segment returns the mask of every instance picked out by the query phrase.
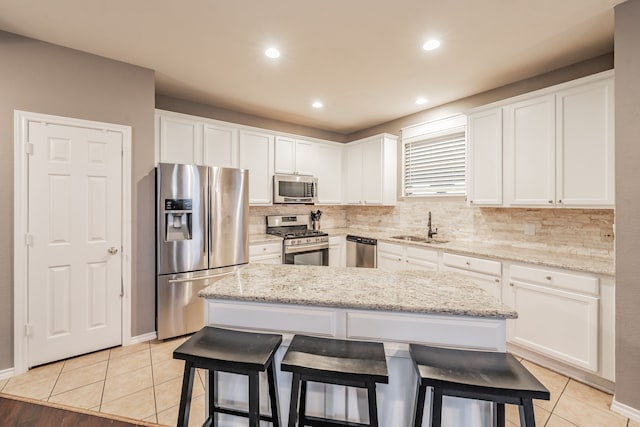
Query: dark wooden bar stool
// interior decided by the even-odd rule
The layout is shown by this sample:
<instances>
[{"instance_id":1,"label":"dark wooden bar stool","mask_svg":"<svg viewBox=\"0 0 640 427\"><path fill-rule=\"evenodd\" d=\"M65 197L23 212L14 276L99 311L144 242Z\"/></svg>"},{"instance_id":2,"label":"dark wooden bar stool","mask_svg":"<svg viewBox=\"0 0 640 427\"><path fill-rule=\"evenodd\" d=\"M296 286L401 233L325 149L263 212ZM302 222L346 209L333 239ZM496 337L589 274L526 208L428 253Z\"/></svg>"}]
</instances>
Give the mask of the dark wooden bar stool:
<instances>
[{"instance_id":1,"label":"dark wooden bar stool","mask_svg":"<svg viewBox=\"0 0 640 427\"><path fill-rule=\"evenodd\" d=\"M388 383L388 374L383 343L354 341L295 335L281 363L281 370L293 373L289 418L289 427L294 427L299 419L299 426L378 426L376 383ZM310 416L306 415L306 390L308 381L362 388L366 389L368 393L369 424L365 424Z\"/></svg>"},{"instance_id":2,"label":"dark wooden bar stool","mask_svg":"<svg viewBox=\"0 0 640 427\"><path fill-rule=\"evenodd\" d=\"M534 411L532 399L550 400L550 392L510 353L450 349L414 344L410 344L410 352L418 377L416 404L414 414L414 426L422 426L422 421L427 387L432 387L431 426L437 427L441 426L442 408L442 396L450 396L489 401L494 402L494 425L504 427L505 423L505 413L504 404L514 404L519 406L521 427L535 427Z\"/></svg>"},{"instance_id":3,"label":"dark wooden bar stool","mask_svg":"<svg viewBox=\"0 0 640 427\"><path fill-rule=\"evenodd\" d=\"M177 427L188 427L192 388L196 368L208 369L209 382L208 397L209 415L203 426L215 425L217 413L226 414L248 418L250 427L258 427L260 420L272 422L274 427L280 427L276 376L274 370L273 357L282 340L282 335L245 332L206 326L191 337L174 351L172 358L185 360L185 365ZM247 375L249 382L249 412L216 406L215 381L217 371ZM259 405L259 372L267 371L271 412L271 416L261 415Z\"/></svg>"}]
</instances>

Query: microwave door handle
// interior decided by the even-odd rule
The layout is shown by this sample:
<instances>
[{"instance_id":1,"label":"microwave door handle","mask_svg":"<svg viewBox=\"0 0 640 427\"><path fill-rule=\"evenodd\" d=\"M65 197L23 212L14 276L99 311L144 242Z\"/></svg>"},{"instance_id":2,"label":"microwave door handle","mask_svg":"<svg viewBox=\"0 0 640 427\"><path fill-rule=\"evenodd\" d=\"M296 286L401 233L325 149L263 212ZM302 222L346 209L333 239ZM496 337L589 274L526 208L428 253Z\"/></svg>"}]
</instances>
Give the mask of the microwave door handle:
<instances>
[{"instance_id":1,"label":"microwave door handle","mask_svg":"<svg viewBox=\"0 0 640 427\"><path fill-rule=\"evenodd\" d=\"M317 182L313 182L312 185L312 198L315 198L317 195Z\"/></svg>"}]
</instances>

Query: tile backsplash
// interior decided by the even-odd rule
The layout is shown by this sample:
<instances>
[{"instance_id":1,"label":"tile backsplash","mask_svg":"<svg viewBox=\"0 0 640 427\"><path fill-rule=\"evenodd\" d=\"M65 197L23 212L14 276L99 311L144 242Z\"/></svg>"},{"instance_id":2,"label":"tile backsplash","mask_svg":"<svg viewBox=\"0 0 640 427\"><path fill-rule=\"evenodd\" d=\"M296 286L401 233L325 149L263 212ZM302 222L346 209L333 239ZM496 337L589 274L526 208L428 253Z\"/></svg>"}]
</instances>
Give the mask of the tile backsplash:
<instances>
[{"instance_id":1,"label":"tile backsplash","mask_svg":"<svg viewBox=\"0 0 640 427\"><path fill-rule=\"evenodd\" d=\"M250 208L250 233L263 233L265 229L265 216L276 214L308 214L319 209L323 212L321 223L324 229L350 227L397 233L426 234L428 213L432 211L432 226L438 228L438 237L449 240L466 241L480 241L527 248L595 256L613 259L614 253L613 229L614 209L535 209L513 208L468 208L462 198L440 198L425 201L399 201L396 206L387 207L355 206L324 206L290 205Z\"/></svg>"}]
</instances>

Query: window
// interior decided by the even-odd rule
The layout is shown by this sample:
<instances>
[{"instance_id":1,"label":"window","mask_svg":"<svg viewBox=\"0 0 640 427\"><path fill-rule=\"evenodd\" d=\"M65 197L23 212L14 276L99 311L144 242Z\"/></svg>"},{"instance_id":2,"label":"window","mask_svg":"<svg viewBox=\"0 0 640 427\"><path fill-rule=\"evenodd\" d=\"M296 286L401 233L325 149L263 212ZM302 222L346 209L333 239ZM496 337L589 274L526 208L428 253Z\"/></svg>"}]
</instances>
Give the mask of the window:
<instances>
[{"instance_id":1,"label":"window","mask_svg":"<svg viewBox=\"0 0 640 427\"><path fill-rule=\"evenodd\" d=\"M414 126L402 130L403 156L403 197L416 197L450 195L465 195L466 133L466 116L459 115L453 117Z\"/></svg>"}]
</instances>

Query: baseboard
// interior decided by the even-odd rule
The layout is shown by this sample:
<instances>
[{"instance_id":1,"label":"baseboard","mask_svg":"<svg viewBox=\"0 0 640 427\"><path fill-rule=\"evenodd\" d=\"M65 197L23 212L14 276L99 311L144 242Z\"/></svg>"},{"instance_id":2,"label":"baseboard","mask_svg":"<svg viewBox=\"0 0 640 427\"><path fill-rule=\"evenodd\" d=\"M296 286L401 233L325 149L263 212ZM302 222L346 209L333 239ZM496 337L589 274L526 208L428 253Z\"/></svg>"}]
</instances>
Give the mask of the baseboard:
<instances>
[{"instance_id":1,"label":"baseboard","mask_svg":"<svg viewBox=\"0 0 640 427\"><path fill-rule=\"evenodd\" d=\"M633 421L640 422L640 410L621 403L615 400L615 395L611 405L612 411L629 418Z\"/></svg>"},{"instance_id":2,"label":"baseboard","mask_svg":"<svg viewBox=\"0 0 640 427\"><path fill-rule=\"evenodd\" d=\"M140 335L133 337L131 337L128 345L131 345L146 342L157 339L157 334L155 331L146 334Z\"/></svg>"},{"instance_id":3,"label":"baseboard","mask_svg":"<svg viewBox=\"0 0 640 427\"><path fill-rule=\"evenodd\" d=\"M10 369L0 370L0 380L11 378L14 374L14 368L8 368Z\"/></svg>"}]
</instances>

